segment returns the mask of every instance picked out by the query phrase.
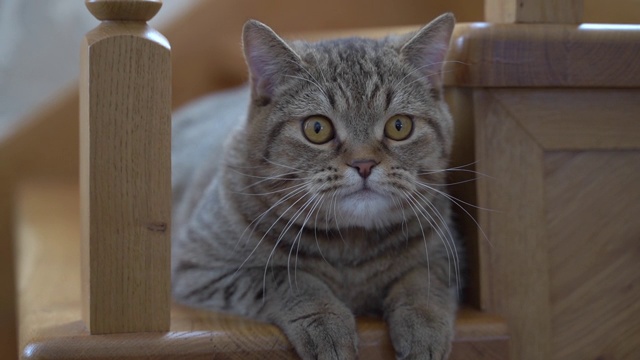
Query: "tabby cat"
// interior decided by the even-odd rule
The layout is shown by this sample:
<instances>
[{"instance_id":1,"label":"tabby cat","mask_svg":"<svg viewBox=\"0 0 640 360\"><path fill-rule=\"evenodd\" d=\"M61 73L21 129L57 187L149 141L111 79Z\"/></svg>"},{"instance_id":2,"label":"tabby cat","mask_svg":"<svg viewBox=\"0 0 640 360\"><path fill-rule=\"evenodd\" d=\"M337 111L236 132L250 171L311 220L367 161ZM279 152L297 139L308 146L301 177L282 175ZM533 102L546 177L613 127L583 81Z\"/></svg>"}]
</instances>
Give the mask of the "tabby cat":
<instances>
[{"instance_id":1,"label":"tabby cat","mask_svg":"<svg viewBox=\"0 0 640 360\"><path fill-rule=\"evenodd\" d=\"M304 359L355 359L358 353L355 315L380 315L387 321L392 342L398 359L446 359L449 353L457 304L458 260L457 240L450 219L450 203L443 187L452 141L452 120L442 96L442 67L454 24L454 16L445 13L415 33L376 40L353 38L316 42L284 41L267 26L254 20L246 23L243 30L243 48L250 75L250 85L211 96L177 113L174 120L173 159L174 210L172 268L174 297L181 303L213 310L230 312L276 324L286 335L297 352Z\"/></svg>"}]
</instances>

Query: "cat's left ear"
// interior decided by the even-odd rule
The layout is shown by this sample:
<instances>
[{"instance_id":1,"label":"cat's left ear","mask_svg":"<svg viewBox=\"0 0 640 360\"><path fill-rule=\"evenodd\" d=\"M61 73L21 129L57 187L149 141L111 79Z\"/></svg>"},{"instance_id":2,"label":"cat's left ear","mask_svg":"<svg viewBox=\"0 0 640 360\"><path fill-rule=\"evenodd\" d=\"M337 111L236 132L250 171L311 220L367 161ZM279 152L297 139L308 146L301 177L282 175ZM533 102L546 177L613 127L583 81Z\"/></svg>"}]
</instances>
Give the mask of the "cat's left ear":
<instances>
[{"instance_id":1,"label":"cat's left ear","mask_svg":"<svg viewBox=\"0 0 640 360\"><path fill-rule=\"evenodd\" d=\"M437 89L442 88L442 70L447 52L449 48L449 44L455 23L455 16L451 13L445 13L432 21L421 29L403 45L400 51L401 56L418 69L420 69L432 85Z\"/></svg>"},{"instance_id":2,"label":"cat's left ear","mask_svg":"<svg viewBox=\"0 0 640 360\"><path fill-rule=\"evenodd\" d=\"M250 20L244 25L243 32L243 48L245 57L250 73L252 90L257 97L267 100L271 98L276 87L284 75L297 71L301 65L301 59L285 41L281 38L270 28L266 25L256 20Z\"/></svg>"}]
</instances>

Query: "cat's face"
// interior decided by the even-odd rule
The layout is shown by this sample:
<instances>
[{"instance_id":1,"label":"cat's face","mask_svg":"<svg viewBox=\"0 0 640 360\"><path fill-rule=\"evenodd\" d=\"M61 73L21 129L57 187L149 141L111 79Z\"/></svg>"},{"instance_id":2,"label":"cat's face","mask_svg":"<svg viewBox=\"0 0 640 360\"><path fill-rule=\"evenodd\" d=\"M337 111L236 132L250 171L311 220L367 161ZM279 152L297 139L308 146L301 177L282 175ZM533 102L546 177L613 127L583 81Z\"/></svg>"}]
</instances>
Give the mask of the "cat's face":
<instances>
[{"instance_id":1,"label":"cat's face","mask_svg":"<svg viewBox=\"0 0 640 360\"><path fill-rule=\"evenodd\" d=\"M442 62L451 30L446 23L432 28L427 27L413 37L389 38L382 40L348 39L314 44L296 43L288 45L262 24L254 24L245 29L245 49L252 76L252 101L246 137L248 150L246 159L255 171L255 175L262 183L256 186L275 203L283 199L279 211L299 224L311 224L318 228L362 227L371 229L401 223L406 216L405 212L426 212L424 202L440 190L451 144L452 120L440 95Z\"/></svg>"}]
</instances>

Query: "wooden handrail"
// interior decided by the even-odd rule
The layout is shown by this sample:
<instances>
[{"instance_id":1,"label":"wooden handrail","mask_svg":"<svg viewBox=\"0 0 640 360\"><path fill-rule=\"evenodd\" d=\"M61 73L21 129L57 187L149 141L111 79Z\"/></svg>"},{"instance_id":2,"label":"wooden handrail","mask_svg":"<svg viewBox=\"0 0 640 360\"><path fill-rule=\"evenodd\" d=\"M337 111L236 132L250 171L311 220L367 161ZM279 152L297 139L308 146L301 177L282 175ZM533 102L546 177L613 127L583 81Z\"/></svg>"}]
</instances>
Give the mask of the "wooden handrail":
<instances>
[{"instance_id":1,"label":"wooden handrail","mask_svg":"<svg viewBox=\"0 0 640 360\"><path fill-rule=\"evenodd\" d=\"M160 0L87 0L86 4L92 14L104 22L87 34L82 45L80 87L80 185L81 205L83 318L92 334L159 331L169 331L170 285L171 149L171 98L170 45L164 37L145 23L157 13L161 5Z\"/></svg>"}]
</instances>

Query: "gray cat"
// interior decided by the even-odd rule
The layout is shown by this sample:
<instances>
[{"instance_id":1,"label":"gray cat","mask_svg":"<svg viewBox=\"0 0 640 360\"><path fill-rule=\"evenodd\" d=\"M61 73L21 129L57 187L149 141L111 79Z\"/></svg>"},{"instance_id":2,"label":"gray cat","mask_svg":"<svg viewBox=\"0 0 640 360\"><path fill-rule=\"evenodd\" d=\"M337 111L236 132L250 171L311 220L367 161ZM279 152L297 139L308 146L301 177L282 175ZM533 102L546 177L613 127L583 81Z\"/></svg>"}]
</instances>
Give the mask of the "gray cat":
<instances>
[{"instance_id":1,"label":"gray cat","mask_svg":"<svg viewBox=\"0 0 640 360\"><path fill-rule=\"evenodd\" d=\"M354 38L317 42L285 42L268 27L254 20L245 23L243 35L244 51L250 74L250 86L206 98L176 114L173 131L173 180L174 202L172 271L174 298L183 303L213 310L226 311L277 324L283 331L303 359L353 359L357 357L356 315L374 314L382 316L388 324L391 339L398 359L446 359L449 353L457 304L458 252L450 218L450 203L443 187L452 141L452 120L442 96L442 66L454 24L454 16L445 13L416 33L377 40Z\"/></svg>"}]
</instances>

